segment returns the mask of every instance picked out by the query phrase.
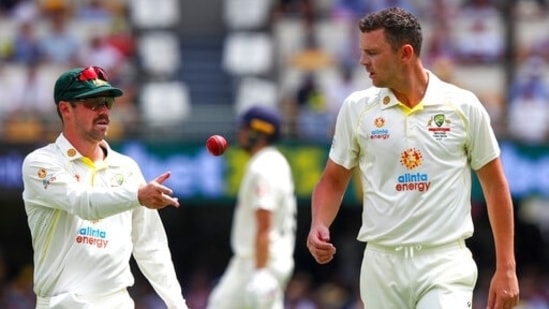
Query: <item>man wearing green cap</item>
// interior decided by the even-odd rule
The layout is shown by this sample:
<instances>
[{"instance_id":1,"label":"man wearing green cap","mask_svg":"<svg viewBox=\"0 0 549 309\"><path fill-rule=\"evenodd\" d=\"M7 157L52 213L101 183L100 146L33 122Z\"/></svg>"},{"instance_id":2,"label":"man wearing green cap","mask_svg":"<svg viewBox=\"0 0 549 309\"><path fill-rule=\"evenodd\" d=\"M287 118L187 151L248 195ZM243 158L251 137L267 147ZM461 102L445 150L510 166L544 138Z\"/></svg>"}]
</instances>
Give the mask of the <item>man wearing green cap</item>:
<instances>
[{"instance_id":1,"label":"man wearing green cap","mask_svg":"<svg viewBox=\"0 0 549 309\"><path fill-rule=\"evenodd\" d=\"M147 183L140 169L134 160L111 149L104 139L107 134L110 119L109 114L116 97L123 96L123 91L110 85L105 71L99 67L91 66L84 68L76 68L62 74L57 80L54 87L54 98L58 113L62 121L62 131L55 142L34 151L25 158L22 167L24 187L23 195L34 252L34 291L37 296L37 308L97 309L101 308L134 309L134 303L126 288L135 284L129 262L132 255L143 274L169 309L187 308L175 271L168 245L167 238L158 210L169 205L180 206L177 198L171 196L172 190L162 183L171 176L168 171Z\"/></svg>"}]
</instances>

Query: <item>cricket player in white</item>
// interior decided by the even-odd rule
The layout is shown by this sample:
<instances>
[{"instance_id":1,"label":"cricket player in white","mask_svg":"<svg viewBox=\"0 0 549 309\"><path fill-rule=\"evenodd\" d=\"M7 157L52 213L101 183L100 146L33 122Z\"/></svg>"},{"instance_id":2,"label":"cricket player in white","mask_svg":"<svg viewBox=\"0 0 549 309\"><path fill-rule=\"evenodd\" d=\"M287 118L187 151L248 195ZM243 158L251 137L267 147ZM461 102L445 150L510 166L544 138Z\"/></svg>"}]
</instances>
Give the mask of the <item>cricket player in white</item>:
<instances>
[{"instance_id":1,"label":"cricket player in white","mask_svg":"<svg viewBox=\"0 0 549 309\"><path fill-rule=\"evenodd\" d=\"M367 243L361 268L360 281L361 298L368 309L412 308L425 309L472 308L473 291L477 277L476 265L464 241L474 233L471 215L471 169L477 172L486 200L495 242L497 263L488 298L489 309L510 308L518 303L518 284L515 270L512 202L499 157L500 151L487 112L473 93L444 82L422 67L419 57L421 42L421 28L413 15L399 8L389 8L364 17L359 24L360 30L361 63L369 73L374 86L366 90L353 93L344 102L340 110L326 168L312 195L312 220L307 245L311 253L319 263L326 263L333 259L336 249L330 241L329 227L335 218L343 195L355 168L360 170L363 193L362 224L357 239Z\"/></svg>"},{"instance_id":2,"label":"cricket player in white","mask_svg":"<svg viewBox=\"0 0 549 309\"><path fill-rule=\"evenodd\" d=\"M175 271L163 225L157 209L170 205L179 206L177 199L170 196L172 190L162 184L169 176L168 172L147 183L134 160L111 149L103 138L106 134L109 120L109 110L113 107L114 97L122 95L122 91L108 84L104 71L99 67L75 68L62 74L55 84L54 96L63 124L63 130L55 142L34 151L25 158L22 168L24 187L23 197L34 250L34 291L37 296L37 308L74 309L103 309L107 308L134 309L134 303L126 288L135 284L129 262L132 255L143 274L168 307L172 309L187 309Z\"/></svg>"},{"instance_id":3,"label":"cricket player in white","mask_svg":"<svg viewBox=\"0 0 549 309\"><path fill-rule=\"evenodd\" d=\"M237 198L231 233L231 246L234 254L225 272L211 294L208 304L208 309L244 309L248 308L269 309L282 309L285 288L294 268L293 256L295 243L296 221L296 199L294 193L294 185L290 166L283 154L273 145L280 133L280 119L278 114L271 110L263 107L254 107L243 114L238 136L239 145L251 155L247 165Z\"/></svg>"}]
</instances>

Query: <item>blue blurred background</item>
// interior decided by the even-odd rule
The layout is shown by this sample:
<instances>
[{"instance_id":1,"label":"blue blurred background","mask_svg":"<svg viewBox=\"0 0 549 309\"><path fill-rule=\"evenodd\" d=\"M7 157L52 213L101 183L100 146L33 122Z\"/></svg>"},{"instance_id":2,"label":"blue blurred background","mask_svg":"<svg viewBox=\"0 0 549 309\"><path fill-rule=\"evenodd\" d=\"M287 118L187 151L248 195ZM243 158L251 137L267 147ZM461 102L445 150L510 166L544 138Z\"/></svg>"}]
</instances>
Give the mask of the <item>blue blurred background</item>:
<instances>
[{"instance_id":1,"label":"blue blurred background","mask_svg":"<svg viewBox=\"0 0 549 309\"><path fill-rule=\"evenodd\" d=\"M287 308L362 309L357 294L357 280L363 245L355 241L361 214L359 185L352 182L332 232L339 253L329 265L317 265L304 247L310 218L309 197L326 160L334 118L345 95L371 85L359 61L357 20L370 11L397 4L419 16L425 36L421 53L425 66L444 79L474 91L486 106L502 147L502 158L515 203L517 264L521 290L521 308L549 309L549 69L549 4L547 0L185 0L0 0L0 308L19 309L35 308L32 287L32 250L21 195L22 188L20 167L23 157L32 149L53 140L61 130L53 99L52 87L59 73L76 66L99 65L106 69L112 84L126 91L113 108L108 139L115 148L136 158L148 179L169 168L174 174L169 184L184 204L180 209L170 208L161 210L181 284L191 309L202 309L211 288L223 270L231 254L228 242L232 208L246 156L233 146L221 157L212 157L204 150L204 141L210 134L223 134L234 145L235 120L251 103L277 107L284 116L284 150L293 166L299 200L296 270L286 294ZM487 287L494 267L493 242L480 187L475 183L471 204L477 232L468 242L480 267L473 308L485 308ZM138 309L165 308L136 269L136 284L131 290Z\"/></svg>"}]
</instances>

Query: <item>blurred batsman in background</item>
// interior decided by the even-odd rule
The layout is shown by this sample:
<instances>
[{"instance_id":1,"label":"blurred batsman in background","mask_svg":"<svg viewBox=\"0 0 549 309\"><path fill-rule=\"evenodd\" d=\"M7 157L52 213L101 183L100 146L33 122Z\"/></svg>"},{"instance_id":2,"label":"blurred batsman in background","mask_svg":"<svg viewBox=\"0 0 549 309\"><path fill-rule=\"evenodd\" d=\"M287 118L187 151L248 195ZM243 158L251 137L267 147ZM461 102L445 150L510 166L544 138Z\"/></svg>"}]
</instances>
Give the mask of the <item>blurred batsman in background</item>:
<instances>
[{"instance_id":1,"label":"blurred batsman in background","mask_svg":"<svg viewBox=\"0 0 549 309\"><path fill-rule=\"evenodd\" d=\"M312 221L306 245L318 263L327 263L333 259L336 249L332 242L329 229L339 210L343 195L355 169L360 171L363 193L362 223L357 239L366 243L360 274L360 296L367 309L397 309L408 308L427 309L472 308L473 292L477 280L478 268L464 241L474 233L471 211L472 170L476 172L484 194L495 244L496 263L488 294L488 309L508 309L517 305L519 292L514 251L514 224L512 200L500 158L500 149L484 106L473 93L445 82L423 67L421 60L422 30L415 16L400 8L393 7L369 14L359 21L361 61L374 87L350 94L344 101L339 113L328 161L312 196Z\"/></svg>"},{"instance_id":2,"label":"blurred batsman in background","mask_svg":"<svg viewBox=\"0 0 549 309\"><path fill-rule=\"evenodd\" d=\"M208 309L282 309L286 285L293 272L294 266L293 256L295 244L297 205L294 189L294 183L291 168L287 160L275 145L281 134L281 119L278 113L268 108L256 106L246 111L241 116L237 138L239 146L250 155L240 187L235 208L230 239L233 255L224 273L210 295Z\"/></svg>"},{"instance_id":3,"label":"blurred batsman in background","mask_svg":"<svg viewBox=\"0 0 549 309\"><path fill-rule=\"evenodd\" d=\"M105 140L110 121L109 114L115 102L115 98L124 95L121 90L110 85L105 71L99 67L91 66L84 68L76 68L64 73L57 79L54 89L54 99L62 124L62 130L55 142L29 153L23 162L22 171L24 187L23 198L28 219L34 253L34 291L37 296L37 308L76 309L103 309L108 308L133 309L135 305L126 288L135 284L131 271L130 260L132 254L139 268L169 309L187 309L176 274L163 224L157 210L170 205L179 206L178 200L171 196L172 190L162 184L171 175L167 172L147 183L138 165L134 160L111 149Z\"/></svg>"}]
</instances>

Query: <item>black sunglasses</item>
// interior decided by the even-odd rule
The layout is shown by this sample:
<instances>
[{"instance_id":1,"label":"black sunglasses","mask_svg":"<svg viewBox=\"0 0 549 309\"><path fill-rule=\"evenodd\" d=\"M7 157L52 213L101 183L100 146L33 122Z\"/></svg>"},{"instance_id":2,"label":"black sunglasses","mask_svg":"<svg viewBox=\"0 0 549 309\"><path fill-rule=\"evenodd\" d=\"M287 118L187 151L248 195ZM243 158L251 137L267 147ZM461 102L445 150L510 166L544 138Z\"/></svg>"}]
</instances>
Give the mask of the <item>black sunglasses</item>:
<instances>
[{"instance_id":1,"label":"black sunglasses","mask_svg":"<svg viewBox=\"0 0 549 309\"><path fill-rule=\"evenodd\" d=\"M75 106L75 103L81 104L88 109L94 111L96 111L103 107L106 107L109 111L113 106L115 101L115 97L93 97L91 98L87 98L74 101L71 102L71 105Z\"/></svg>"}]
</instances>

